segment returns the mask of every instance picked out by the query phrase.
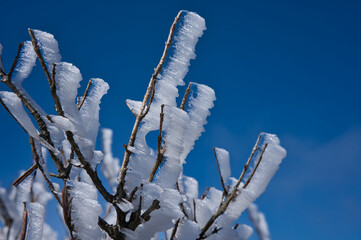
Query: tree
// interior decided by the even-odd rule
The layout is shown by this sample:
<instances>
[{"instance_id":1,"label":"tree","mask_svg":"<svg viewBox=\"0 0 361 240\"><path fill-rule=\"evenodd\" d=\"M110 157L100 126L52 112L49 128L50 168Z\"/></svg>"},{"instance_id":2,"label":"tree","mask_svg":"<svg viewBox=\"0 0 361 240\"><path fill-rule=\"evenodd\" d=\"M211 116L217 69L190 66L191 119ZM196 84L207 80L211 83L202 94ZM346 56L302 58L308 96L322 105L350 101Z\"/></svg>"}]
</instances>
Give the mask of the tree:
<instances>
[{"instance_id":1,"label":"tree","mask_svg":"<svg viewBox=\"0 0 361 240\"><path fill-rule=\"evenodd\" d=\"M44 214L47 201L53 196L58 202L61 215L72 239L156 239L161 232L166 239L247 239L253 231L249 226L234 224L244 210L263 192L285 156L285 151L280 145L276 135L261 133L238 179L231 177L228 151L218 148L213 148L223 190L209 188L198 198L198 183L194 178L183 175L183 165L188 154L203 131L215 97L214 91L206 85L190 82L179 107L177 107L178 85L184 85L183 79L188 71L190 60L195 58L195 45L205 29L205 20L195 13L180 11L172 24L162 57L149 82L143 101L127 100L127 104L136 119L128 144L124 145L124 157L120 166L118 159L113 157L111 149L112 133L111 129L102 129L102 151L94 150L99 126L99 105L102 97L109 88L107 82L97 78L90 79L84 92L80 98L77 92L82 79L79 69L70 63L62 62L57 42L51 34L37 30L29 29L31 41L21 43L11 68L7 74L0 60L0 72L1 82L7 85L11 91L0 91L0 102L29 136L34 164L17 179L10 190L0 189L0 215L4 225L0 233L0 239L55 239L57 234L44 222ZM27 78L35 65L37 58L47 79L55 106L56 114L47 114L31 97L22 86L23 80ZM269 239L263 216L254 205L248 211L262 239ZM147 145L146 136L151 131L158 131L157 146L154 150ZM48 172L47 151L58 173ZM99 178L99 169L108 181L109 188ZM106 206L101 206L97 199L99 193L106 202ZM29 113L37 126L32 124ZM168 51L173 54L167 59ZM0 44L0 57L3 48ZM46 190L46 183L51 194Z\"/></svg>"}]
</instances>

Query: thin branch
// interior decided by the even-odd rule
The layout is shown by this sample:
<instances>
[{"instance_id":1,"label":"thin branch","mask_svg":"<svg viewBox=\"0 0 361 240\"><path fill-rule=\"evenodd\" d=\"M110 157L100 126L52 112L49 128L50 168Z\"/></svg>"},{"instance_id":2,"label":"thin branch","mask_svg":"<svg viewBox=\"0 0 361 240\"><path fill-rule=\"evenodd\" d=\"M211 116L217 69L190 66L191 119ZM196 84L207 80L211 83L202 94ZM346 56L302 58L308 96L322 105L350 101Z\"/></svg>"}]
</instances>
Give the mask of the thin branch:
<instances>
[{"instance_id":1,"label":"thin branch","mask_svg":"<svg viewBox=\"0 0 361 240\"><path fill-rule=\"evenodd\" d=\"M133 115L137 117L137 114L133 108L129 105L128 101L126 101L126 104L129 108L133 114Z\"/></svg>"},{"instance_id":2,"label":"thin branch","mask_svg":"<svg viewBox=\"0 0 361 240\"><path fill-rule=\"evenodd\" d=\"M89 90L92 84L92 80L91 78L88 82L87 86L83 95L81 99L80 103L79 103L77 108L79 109L77 110L80 110L85 101L85 100L88 95Z\"/></svg>"},{"instance_id":3,"label":"thin branch","mask_svg":"<svg viewBox=\"0 0 361 240\"><path fill-rule=\"evenodd\" d=\"M8 77L10 80L14 71L19 58L20 53L23 46L23 43L20 43L18 47L17 55L16 56L14 60L9 73L8 72Z\"/></svg>"},{"instance_id":4,"label":"thin branch","mask_svg":"<svg viewBox=\"0 0 361 240\"><path fill-rule=\"evenodd\" d=\"M97 173L96 168L94 171L92 168L90 164L85 158L80 150L79 146L75 142L73 133L69 131L66 131L66 135L67 139L71 145L72 149L78 157L79 160L83 166L87 173L91 179L94 185L97 189L104 199L110 203L113 203L114 197L114 196L109 193L103 185Z\"/></svg>"},{"instance_id":5,"label":"thin branch","mask_svg":"<svg viewBox=\"0 0 361 240\"><path fill-rule=\"evenodd\" d=\"M39 163L42 156L39 156L38 152L36 148L34 139L31 137L29 137L29 139L33 156L36 163L44 178L47 183L50 190L60 205L61 207L62 205L62 204L61 200L56 192L56 191L53 184L50 180L45 172L45 170L41 164Z\"/></svg>"},{"instance_id":6,"label":"thin branch","mask_svg":"<svg viewBox=\"0 0 361 240\"><path fill-rule=\"evenodd\" d=\"M196 211L196 202L194 198L193 199L193 218L194 222L198 223L197 222Z\"/></svg>"},{"instance_id":7,"label":"thin branch","mask_svg":"<svg viewBox=\"0 0 361 240\"><path fill-rule=\"evenodd\" d=\"M189 93L190 93L191 89L192 82L189 83L184 96L182 100L182 102L179 108L183 110L185 109L185 105L187 101Z\"/></svg>"},{"instance_id":8,"label":"thin branch","mask_svg":"<svg viewBox=\"0 0 361 240\"><path fill-rule=\"evenodd\" d=\"M141 216L141 218L145 220L145 221L149 221L150 217L150 214L155 210L160 208L160 204L159 200L153 200L152 204Z\"/></svg>"},{"instance_id":9,"label":"thin branch","mask_svg":"<svg viewBox=\"0 0 361 240\"><path fill-rule=\"evenodd\" d=\"M252 179L255 173L256 172L259 165L262 159L264 153L268 145L268 143L266 143L263 149L262 150L262 151L256 164L254 169L253 170L250 176L244 185L243 188L244 189L248 186Z\"/></svg>"},{"instance_id":10,"label":"thin branch","mask_svg":"<svg viewBox=\"0 0 361 240\"><path fill-rule=\"evenodd\" d=\"M166 231L163 232L165 240L169 240L168 239Z\"/></svg>"},{"instance_id":11,"label":"thin branch","mask_svg":"<svg viewBox=\"0 0 361 240\"><path fill-rule=\"evenodd\" d=\"M153 181L155 174L157 170L163 161L164 157L164 150L165 148L162 149L161 144L162 146L162 136L164 116L164 111L163 113L164 108L164 104L161 105L160 120L159 129L159 133L157 141L157 157L154 165L149 176L148 181L151 182Z\"/></svg>"},{"instance_id":12,"label":"thin branch","mask_svg":"<svg viewBox=\"0 0 361 240\"><path fill-rule=\"evenodd\" d=\"M130 202L132 202L133 198L135 194L138 189L138 187L136 186L129 195L130 196L126 199Z\"/></svg>"},{"instance_id":13,"label":"thin branch","mask_svg":"<svg viewBox=\"0 0 361 240\"><path fill-rule=\"evenodd\" d=\"M189 219L189 217L185 209L184 204L183 202L180 202L180 209L183 213L186 218ZM179 183L177 180L176 184L176 188L181 195L182 195L182 194L179 187Z\"/></svg>"},{"instance_id":14,"label":"thin branch","mask_svg":"<svg viewBox=\"0 0 361 240\"><path fill-rule=\"evenodd\" d=\"M174 238L176 234L179 224L181 219L180 218L178 219L177 220L171 234L170 240L174 240Z\"/></svg>"},{"instance_id":15,"label":"thin branch","mask_svg":"<svg viewBox=\"0 0 361 240\"><path fill-rule=\"evenodd\" d=\"M21 228L19 240L25 240L27 229L27 224L28 218L26 208L26 204L24 201L23 205L24 205L23 215L22 222L22 226Z\"/></svg>"},{"instance_id":16,"label":"thin branch","mask_svg":"<svg viewBox=\"0 0 361 240\"><path fill-rule=\"evenodd\" d=\"M182 10L177 15L170 29L167 41L165 45L164 51L159 63L154 72L151 78L146 92L144 96L142 104L140 108L139 113L136 118L131 135L129 141L127 145L133 147L135 142L135 140L138 130L140 124L145 115L142 115L143 112L149 99L153 100L152 96L154 96L156 79L158 75L161 71L163 65L166 59L170 46L171 46L176 24L177 24L181 16ZM128 165L131 152L127 150L124 154L123 160L120 172L118 179L118 184L117 189L116 198L120 198L125 195L124 188L126 171ZM151 101L148 105L149 109Z\"/></svg>"},{"instance_id":17,"label":"thin branch","mask_svg":"<svg viewBox=\"0 0 361 240\"><path fill-rule=\"evenodd\" d=\"M216 160L218 170L221 182L223 190L223 195L226 196L228 195L228 188L225 186L223 177L221 171L220 165L216 152L215 148L213 148L213 152Z\"/></svg>"},{"instance_id":18,"label":"thin branch","mask_svg":"<svg viewBox=\"0 0 361 240\"><path fill-rule=\"evenodd\" d=\"M202 200L207 196L210 189L211 188L207 187L206 188L204 192L200 198Z\"/></svg>"},{"instance_id":19,"label":"thin branch","mask_svg":"<svg viewBox=\"0 0 361 240\"><path fill-rule=\"evenodd\" d=\"M18 178L13 182L13 186L15 186L16 187L30 175L38 168L38 164L36 163L35 163Z\"/></svg>"}]
</instances>

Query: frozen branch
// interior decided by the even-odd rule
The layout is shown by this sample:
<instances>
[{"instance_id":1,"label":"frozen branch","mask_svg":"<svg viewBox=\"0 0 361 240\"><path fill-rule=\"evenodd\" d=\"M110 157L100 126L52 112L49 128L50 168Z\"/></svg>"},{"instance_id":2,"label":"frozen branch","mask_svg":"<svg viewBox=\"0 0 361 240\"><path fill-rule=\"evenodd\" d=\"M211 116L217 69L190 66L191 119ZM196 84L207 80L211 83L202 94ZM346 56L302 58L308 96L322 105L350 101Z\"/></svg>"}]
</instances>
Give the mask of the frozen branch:
<instances>
[{"instance_id":1,"label":"frozen branch","mask_svg":"<svg viewBox=\"0 0 361 240\"><path fill-rule=\"evenodd\" d=\"M143 101L138 114L137 114L136 118L130 138L127 146L133 147L134 145L139 126L142 120L145 116L143 112L149 99L150 99L148 106L148 110L152 100L154 96L156 80L158 75L161 71L164 63L166 59L170 46L171 46L176 24L177 24L181 16L182 10L177 15L171 27L165 47L161 58L151 78L146 92L144 96ZM118 183L116 195L115 195L117 199L125 196L124 187L125 181L125 177L129 160L131 153L129 150L126 150L124 154L123 160L120 172L118 179ZM147 109L145 113L149 112Z\"/></svg>"}]
</instances>

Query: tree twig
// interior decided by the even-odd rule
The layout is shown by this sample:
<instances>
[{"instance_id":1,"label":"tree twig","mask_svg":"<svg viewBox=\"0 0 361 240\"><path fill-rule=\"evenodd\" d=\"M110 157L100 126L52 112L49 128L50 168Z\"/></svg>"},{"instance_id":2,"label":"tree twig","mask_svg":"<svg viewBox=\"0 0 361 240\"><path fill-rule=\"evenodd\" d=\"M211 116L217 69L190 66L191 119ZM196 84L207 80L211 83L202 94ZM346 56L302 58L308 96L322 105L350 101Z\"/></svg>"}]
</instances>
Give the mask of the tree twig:
<instances>
[{"instance_id":1,"label":"tree twig","mask_svg":"<svg viewBox=\"0 0 361 240\"><path fill-rule=\"evenodd\" d=\"M224 196L228 195L228 188L225 186L224 181L221 170L220 165L216 152L216 148L213 148L213 152L216 160L218 170L221 182L221 183L223 190L223 194Z\"/></svg>"},{"instance_id":2,"label":"tree twig","mask_svg":"<svg viewBox=\"0 0 361 240\"><path fill-rule=\"evenodd\" d=\"M47 183L50 190L60 205L61 206L62 206L62 202L57 193L56 192L56 191L53 184L48 177L45 172L45 170L41 164L39 163L42 156L39 156L38 152L36 148L34 139L31 137L29 137L29 139L33 156L36 163L44 178Z\"/></svg>"},{"instance_id":3,"label":"tree twig","mask_svg":"<svg viewBox=\"0 0 361 240\"><path fill-rule=\"evenodd\" d=\"M170 240L174 240L174 238L176 234L178 228L181 218L177 219L177 220L171 234Z\"/></svg>"},{"instance_id":4,"label":"tree twig","mask_svg":"<svg viewBox=\"0 0 361 240\"><path fill-rule=\"evenodd\" d=\"M18 47L17 55L16 56L14 60L10 70L8 74L8 78L11 79L13 73L17 64L21 50L23 46L23 43L20 43Z\"/></svg>"},{"instance_id":5,"label":"tree twig","mask_svg":"<svg viewBox=\"0 0 361 240\"><path fill-rule=\"evenodd\" d=\"M161 58L159 63L151 77L147 90L144 96L143 101L138 114L137 114L136 118L129 141L127 145L133 147L134 145L139 126L142 120L145 116L143 112L149 99L153 99L154 94L155 90L155 85L157 77L160 72L165 61L170 47L171 46L176 24L177 24L181 16L182 10L177 15L171 27L165 47ZM130 157L131 153L130 151L126 150L124 154L123 160L120 172L118 179L118 183L116 195L116 199L124 197L125 193L124 189L125 179L126 172ZM149 101L148 108L150 108L151 101L150 103Z\"/></svg>"},{"instance_id":6,"label":"tree twig","mask_svg":"<svg viewBox=\"0 0 361 240\"><path fill-rule=\"evenodd\" d=\"M163 161L164 157L164 152L165 148L162 149L162 136L164 116L164 111L163 113L164 108L164 104L161 105L160 120L159 129L159 133L157 141L157 157L154 165L149 176L148 181L151 182L153 181L155 174L157 170Z\"/></svg>"},{"instance_id":7,"label":"tree twig","mask_svg":"<svg viewBox=\"0 0 361 240\"><path fill-rule=\"evenodd\" d=\"M191 89L192 82L189 83L183 98L182 101L182 102L179 108L183 110L185 109L185 105L187 101L189 93L190 93Z\"/></svg>"},{"instance_id":8,"label":"tree twig","mask_svg":"<svg viewBox=\"0 0 361 240\"><path fill-rule=\"evenodd\" d=\"M81 99L80 103L79 103L77 108L79 109L77 110L80 110L85 101L85 100L88 95L89 90L92 84L92 80L91 78L88 82L87 86Z\"/></svg>"},{"instance_id":9,"label":"tree twig","mask_svg":"<svg viewBox=\"0 0 361 240\"><path fill-rule=\"evenodd\" d=\"M13 182L13 186L15 186L16 187L30 175L38 168L38 164L36 163L35 163L18 178Z\"/></svg>"}]
</instances>

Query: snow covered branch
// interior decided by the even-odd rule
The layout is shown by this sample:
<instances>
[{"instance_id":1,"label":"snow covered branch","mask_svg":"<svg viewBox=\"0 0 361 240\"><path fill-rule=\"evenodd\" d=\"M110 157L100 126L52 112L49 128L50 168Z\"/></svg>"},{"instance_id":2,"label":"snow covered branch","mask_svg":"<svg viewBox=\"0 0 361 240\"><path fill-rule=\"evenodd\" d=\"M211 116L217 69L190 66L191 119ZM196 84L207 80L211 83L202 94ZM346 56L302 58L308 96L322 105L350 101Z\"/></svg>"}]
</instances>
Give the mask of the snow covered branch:
<instances>
[{"instance_id":1,"label":"snow covered branch","mask_svg":"<svg viewBox=\"0 0 361 240\"><path fill-rule=\"evenodd\" d=\"M8 86L10 91L0 91L0 103L29 136L33 159L31 167L20 176L9 190L0 187L0 219L3 224L0 228L0 239L56 239L57 233L45 223L45 210L47 202L54 196L59 205L59 213L69 231L69 239L159 239L163 233L166 239L176 240L207 239L247 239L252 233L252 228L235 222L247 208L258 233L269 240L269 233L264 218L252 204L264 191L286 154L275 134L261 133L238 179L231 177L230 156L225 149L213 148L223 191L210 187L199 197L197 180L182 173L188 155L203 132L215 100L215 91L206 85L190 82L178 108L178 86L185 85L184 79L189 69L191 60L196 58L195 50L196 44L206 28L204 19L194 12L180 11L171 26L162 56L153 73L142 101L127 100L126 103L136 118L129 140L126 144L122 164L112 153L113 132L109 129L101 129L102 151L96 149L96 142L99 129L99 113L101 100L110 87L103 79L90 78L83 94L79 97L78 92L82 79L81 71L71 63L62 62L58 44L53 35L39 30L29 29L30 40L20 44L14 61L8 73L4 68L1 58L3 48L0 43L0 72L1 82ZM31 97L22 86L22 82L29 77L38 59L46 78L56 111L48 114ZM147 135L155 130L158 134L156 149L152 149L147 141ZM49 171L49 164L55 164L56 173ZM46 151L50 156L53 163L46 161ZM98 199L98 194L104 198L103 205ZM107 180L102 183L100 173Z\"/></svg>"}]
</instances>

